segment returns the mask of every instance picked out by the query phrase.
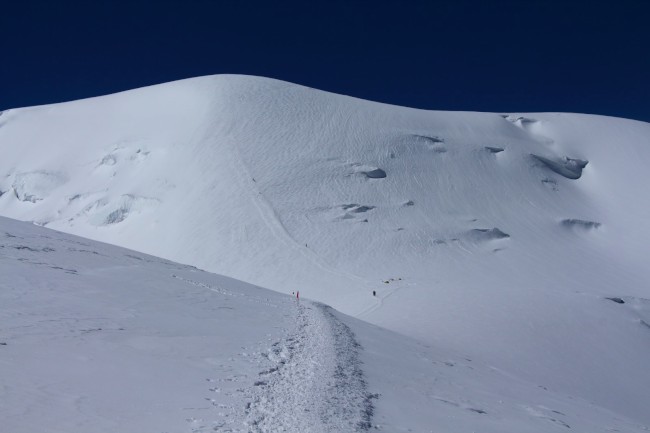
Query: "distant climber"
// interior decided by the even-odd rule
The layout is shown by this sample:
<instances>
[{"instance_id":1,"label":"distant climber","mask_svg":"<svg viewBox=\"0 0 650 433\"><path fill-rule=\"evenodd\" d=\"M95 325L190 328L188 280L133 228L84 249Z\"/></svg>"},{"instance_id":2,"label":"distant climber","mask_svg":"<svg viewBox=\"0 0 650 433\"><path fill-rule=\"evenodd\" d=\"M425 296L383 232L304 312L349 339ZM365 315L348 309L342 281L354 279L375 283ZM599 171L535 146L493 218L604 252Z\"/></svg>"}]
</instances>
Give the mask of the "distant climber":
<instances>
[{"instance_id":1,"label":"distant climber","mask_svg":"<svg viewBox=\"0 0 650 433\"><path fill-rule=\"evenodd\" d=\"M374 289L372 293L374 297L375 295L376 297L376 292Z\"/></svg>"},{"instance_id":2,"label":"distant climber","mask_svg":"<svg viewBox=\"0 0 650 433\"><path fill-rule=\"evenodd\" d=\"M296 299L299 299L299 291L296 291Z\"/></svg>"}]
</instances>

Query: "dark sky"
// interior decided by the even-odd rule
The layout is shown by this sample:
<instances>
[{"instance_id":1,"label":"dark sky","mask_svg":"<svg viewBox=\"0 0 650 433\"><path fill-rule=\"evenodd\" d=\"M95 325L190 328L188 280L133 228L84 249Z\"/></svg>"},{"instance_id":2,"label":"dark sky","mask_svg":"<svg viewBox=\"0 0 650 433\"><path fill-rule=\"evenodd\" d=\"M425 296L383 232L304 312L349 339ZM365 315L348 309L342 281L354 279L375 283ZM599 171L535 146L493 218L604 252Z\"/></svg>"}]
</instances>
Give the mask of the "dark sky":
<instances>
[{"instance_id":1,"label":"dark sky","mask_svg":"<svg viewBox=\"0 0 650 433\"><path fill-rule=\"evenodd\" d=\"M0 1L0 109L71 100L206 74L231 73L267 76L361 98L426 109L493 111L557 111L595 113L650 121L650 1L498 1L344 1L260 2L244 1L83 1L18 1Z\"/></svg>"}]
</instances>

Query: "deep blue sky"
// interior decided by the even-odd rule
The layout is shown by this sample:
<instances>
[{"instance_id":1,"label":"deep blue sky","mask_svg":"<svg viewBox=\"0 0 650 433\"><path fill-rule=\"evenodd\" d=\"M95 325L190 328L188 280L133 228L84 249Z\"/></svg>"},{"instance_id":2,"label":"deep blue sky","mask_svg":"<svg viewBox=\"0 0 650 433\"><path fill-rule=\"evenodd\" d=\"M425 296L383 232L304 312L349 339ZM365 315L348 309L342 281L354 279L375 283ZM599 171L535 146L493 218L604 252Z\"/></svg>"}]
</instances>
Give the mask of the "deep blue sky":
<instances>
[{"instance_id":1,"label":"deep blue sky","mask_svg":"<svg viewBox=\"0 0 650 433\"><path fill-rule=\"evenodd\" d=\"M0 109L89 97L199 75L229 73L268 76L342 94L401 105L428 109L494 111L561 111L603 114L650 121L650 2L614 0L608 2L572 0L558 1L424 1L420 2L344 1L263 2L243 1L80 1L0 1Z\"/></svg>"}]
</instances>

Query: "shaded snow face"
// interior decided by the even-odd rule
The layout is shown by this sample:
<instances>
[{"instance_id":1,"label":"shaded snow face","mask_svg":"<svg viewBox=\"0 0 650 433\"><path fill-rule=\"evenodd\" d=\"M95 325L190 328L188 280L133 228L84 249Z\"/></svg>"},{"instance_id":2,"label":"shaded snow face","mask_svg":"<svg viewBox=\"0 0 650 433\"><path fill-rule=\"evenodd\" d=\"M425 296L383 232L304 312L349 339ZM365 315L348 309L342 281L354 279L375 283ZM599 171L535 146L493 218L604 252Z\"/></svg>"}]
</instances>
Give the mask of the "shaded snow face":
<instances>
[{"instance_id":1,"label":"shaded snow face","mask_svg":"<svg viewBox=\"0 0 650 433\"><path fill-rule=\"evenodd\" d=\"M593 116L562 114L503 114L423 111L384 105L333 95L281 82L250 77L218 76L177 82L105 97L53 106L11 110L3 114L0 129L0 213L199 266L288 293L298 290L348 313L425 341L468 352L533 383L550 376L548 386L645 420L650 374L639 361L650 358L642 330L621 311L609 316L603 297L648 297L650 232L645 186L650 184L650 127L645 123ZM14 181L19 173L63 174L52 179L37 177L20 185ZM623 378L611 375L615 369L633 372ZM613 317L606 328L601 317Z\"/></svg>"},{"instance_id":2,"label":"shaded snow face","mask_svg":"<svg viewBox=\"0 0 650 433\"><path fill-rule=\"evenodd\" d=\"M532 156L543 164L552 171L568 179L578 179L582 176L582 171L587 165L589 161L564 157L560 159L552 159L533 154Z\"/></svg>"}]
</instances>

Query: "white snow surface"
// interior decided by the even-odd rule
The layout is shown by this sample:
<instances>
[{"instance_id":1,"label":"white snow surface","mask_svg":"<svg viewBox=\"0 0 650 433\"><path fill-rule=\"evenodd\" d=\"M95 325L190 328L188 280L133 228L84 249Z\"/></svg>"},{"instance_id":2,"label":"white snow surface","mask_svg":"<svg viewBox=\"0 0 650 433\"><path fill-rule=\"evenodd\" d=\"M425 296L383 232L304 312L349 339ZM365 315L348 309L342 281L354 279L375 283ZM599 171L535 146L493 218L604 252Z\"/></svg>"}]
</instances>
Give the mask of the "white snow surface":
<instances>
[{"instance_id":1,"label":"white snow surface","mask_svg":"<svg viewBox=\"0 0 650 433\"><path fill-rule=\"evenodd\" d=\"M592 115L547 113L527 114L423 111L360 100L265 78L223 75L192 79L69 103L4 111L0 116L0 214L184 263L286 293L296 291L370 323L387 328L444 354L456 353L481 364L461 374L445 372L450 387L469 388L448 398L436 393L440 378L421 400L411 400L412 412L430 421L436 406L427 405L435 395L464 415L477 394L529 396L525 418L558 419L532 401L545 390L586 404L572 411L577 423L605 422L600 408L641 425L650 425L650 344L650 266L650 202L645 191L650 182L650 124ZM553 431L522 420L521 424L494 427L498 431ZM495 403L475 420L484 432L500 406ZM319 308L299 319L318 328L315 317L329 317ZM435 431L458 431L455 425L436 420ZM282 399L271 393L259 393L259 399ZM299 351L325 341L299 345ZM507 374L508 382L489 378ZM599 431L593 426L577 431ZM359 328L376 330L354 321Z\"/></svg>"},{"instance_id":2,"label":"white snow surface","mask_svg":"<svg viewBox=\"0 0 650 433\"><path fill-rule=\"evenodd\" d=\"M0 418L3 432L19 433L124 432L388 432L566 432L640 432L648 430L644 425L589 402L513 376L464 354L442 350L339 313L320 303L296 298L155 257L0 217L0 355L2 400Z\"/></svg>"}]
</instances>

